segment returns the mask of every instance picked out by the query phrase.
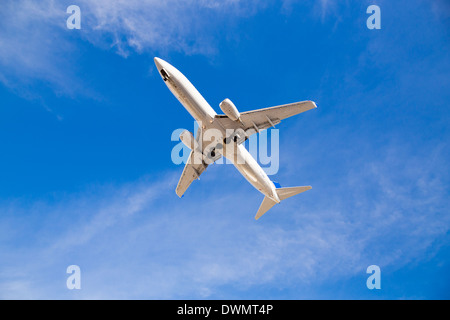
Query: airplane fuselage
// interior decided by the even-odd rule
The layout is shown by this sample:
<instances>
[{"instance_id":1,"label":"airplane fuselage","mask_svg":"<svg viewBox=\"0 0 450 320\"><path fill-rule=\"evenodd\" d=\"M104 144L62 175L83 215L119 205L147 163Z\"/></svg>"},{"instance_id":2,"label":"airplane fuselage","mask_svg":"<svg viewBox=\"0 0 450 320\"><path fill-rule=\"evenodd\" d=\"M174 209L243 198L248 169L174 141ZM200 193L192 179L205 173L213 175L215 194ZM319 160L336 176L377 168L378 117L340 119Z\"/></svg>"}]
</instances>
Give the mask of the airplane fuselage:
<instances>
[{"instance_id":1,"label":"airplane fuselage","mask_svg":"<svg viewBox=\"0 0 450 320\"><path fill-rule=\"evenodd\" d=\"M155 63L161 76L169 89L180 102L204 130L213 129L219 130L225 138L227 134L226 128L223 128L219 123L214 121L217 114L214 110L186 77L174 67L168 63L158 58L155 58ZM243 144L236 144L236 142L230 141L233 146L233 152L223 152L222 155L231 161L238 170L246 179L251 184L259 191L269 198L278 203L280 202L274 183L272 182L262 168L246 149ZM221 140L218 145L223 145Z\"/></svg>"}]
</instances>

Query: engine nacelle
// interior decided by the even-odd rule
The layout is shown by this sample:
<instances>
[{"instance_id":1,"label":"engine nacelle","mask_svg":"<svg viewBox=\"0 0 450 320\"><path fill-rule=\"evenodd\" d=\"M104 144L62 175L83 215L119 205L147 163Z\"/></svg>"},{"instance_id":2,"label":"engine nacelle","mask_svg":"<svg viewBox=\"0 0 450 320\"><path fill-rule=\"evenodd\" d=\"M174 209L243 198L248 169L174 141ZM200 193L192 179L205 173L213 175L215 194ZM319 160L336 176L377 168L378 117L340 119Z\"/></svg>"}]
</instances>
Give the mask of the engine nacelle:
<instances>
[{"instance_id":1,"label":"engine nacelle","mask_svg":"<svg viewBox=\"0 0 450 320\"><path fill-rule=\"evenodd\" d=\"M187 130L184 130L180 135L180 139L189 149L194 150L196 146L196 142L194 137L193 137L192 133Z\"/></svg>"},{"instance_id":2,"label":"engine nacelle","mask_svg":"<svg viewBox=\"0 0 450 320\"><path fill-rule=\"evenodd\" d=\"M219 105L221 109L231 120L235 121L239 121L240 119L240 114L235 106L230 99L225 99Z\"/></svg>"}]
</instances>

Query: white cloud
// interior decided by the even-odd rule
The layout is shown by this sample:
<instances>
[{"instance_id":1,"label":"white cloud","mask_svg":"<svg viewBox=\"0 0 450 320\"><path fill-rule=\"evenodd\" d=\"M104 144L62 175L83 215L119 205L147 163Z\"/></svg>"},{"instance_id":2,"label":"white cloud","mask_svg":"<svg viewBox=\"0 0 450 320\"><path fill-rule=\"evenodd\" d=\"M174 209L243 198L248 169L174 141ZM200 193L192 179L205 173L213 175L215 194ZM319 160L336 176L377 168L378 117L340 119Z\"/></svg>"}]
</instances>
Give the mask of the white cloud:
<instances>
[{"instance_id":1,"label":"white cloud","mask_svg":"<svg viewBox=\"0 0 450 320\"><path fill-rule=\"evenodd\" d=\"M436 148L429 157L410 157L397 146L391 148L382 157L371 162L355 159L355 169L349 172L340 185L327 186L317 181L312 192L282 203L257 222L252 219L262 196L245 184L235 186L238 175L232 166L218 166L209 169L200 182L195 182L186 197L178 200L173 190L180 172L161 177L156 182L142 181L116 188L101 189L93 195L83 194L56 203L36 204L25 209L19 204L3 205L1 225L7 230L17 230L3 235L1 241L3 258L0 267L0 298L17 297L52 298L178 298L230 297L252 298L252 290L262 285L282 289L294 286L317 287L330 280L345 279L359 274L364 275L368 265L376 263L384 270L397 270L410 262L429 258L433 242L446 234L450 227L446 195L442 177L435 176L435 169L442 167L442 148ZM65 289L65 268L71 264L81 265L83 290L76 294ZM225 169L230 175L224 176Z\"/></svg>"},{"instance_id":2,"label":"white cloud","mask_svg":"<svg viewBox=\"0 0 450 320\"><path fill-rule=\"evenodd\" d=\"M181 171L155 182L143 181L115 188L101 188L93 195L89 192L61 199L57 202L37 202L28 207L18 202L0 205L0 298L50 298L55 297L118 298L239 297L260 284L285 289L297 284L316 286L332 278L344 278L363 273L369 264L378 263L382 268L397 269L412 261L427 258L429 248L449 231L448 198L444 183L448 181L445 151L447 145L439 145L419 153L398 143L372 157L362 152L364 142L353 141L352 148L358 152L358 157L352 157L352 163L340 167L348 170L337 177L317 172L312 192L289 200L273 209L257 223L252 219L262 197L244 182L236 188L235 174L225 178L220 170L235 170L229 166L208 169L198 188L192 185L190 194L181 200L174 195L173 188ZM110 48L125 56L135 51L140 52L178 50L189 54L214 52L214 42L210 42L211 35L199 33L226 20L226 16L214 21L219 14L230 12L241 15L254 9L253 2L229 1L220 6L218 2L187 2L189 9L180 1L157 2L118 1L98 2L79 2L84 17L81 36L99 46ZM9 85L41 79L60 86L60 90L71 90L63 75L75 75L77 71L69 66L74 44L66 38L64 6L48 0L49 9L42 10L30 1L7 2L8 15L3 15L0 20L6 32L0 34L0 80ZM301 162L305 169L329 156L326 144L346 135L338 132L334 138L320 136L309 144L304 141L302 153L319 157L304 157ZM70 264L79 264L82 269L83 289L78 294L65 289L65 268ZM292 161L283 160L281 167L288 173L281 182L285 185L296 185L294 178L301 168L291 146ZM211 10L212 18L198 21L196 13L188 10ZM162 31L161 22L168 17L175 23ZM364 101L363 97L356 97L351 105Z\"/></svg>"},{"instance_id":3,"label":"white cloud","mask_svg":"<svg viewBox=\"0 0 450 320\"><path fill-rule=\"evenodd\" d=\"M81 40L87 40L95 46L114 51L125 57L133 53L182 52L186 54L196 54L213 55L217 48L216 31L231 28L234 20L253 14L264 5L257 1L240 1L236 0L220 1L147 0L89 1L81 0L77 2L81 10L81 30L67 30L65 21L69 16L65 9L72 3L68 1L45 0L41 1L23 0L2 2L2 11L0 15L0 82L22 95L34 98L37 94L27 88L39 80L49 84L56 92L72 95L81 93L90 96L96 96L79 80L77 63L82 53L77 46Z\"/></svg>"},{"instance_id":4,"label":"white cloud","mask_svg":"<svg viewBox=\"0 0 450 320\"><path fill-rule=\"evenodd\" d=\"M59 27L55 22L59 16L58 8L53 1L45 1L41 2L33 1L7 1L2 4L2 12L0 26L2 30L0 34L0 80L6 85L14 89L18 82L25 86L32 84L36 78L56 85L56 90L67 90L64 79L65 73L59 68L66 63L65 56L72 48L69 40L60 37L63 24ZM69 74L71 70L66 70ZM62 86L56 84L63 84Z\"/></svg>"},{"instance_id":5,"label":"white cloud","mask_svg":"<svg viewBox=\"0 0 450 320\"><path fill-rule=\"evenodd\" d=\"M257 10L265 5L257 1L242 1L238 0L218 1L185 1L179 0L157 1L153 0L143 1L132 0L128 1L104 1L83 1L81 5L86 13L88 21L88 28L93 31L86 35L92 41L96 43L101 42L101 38L113 39L113 45L119 53L125 56L131 52L154 51L181 51L188 54L211 54L215 52L217 44L215 30L232 28L232 22L237 18L242 18L254 14Z\"/></svg>"}]
</instances>

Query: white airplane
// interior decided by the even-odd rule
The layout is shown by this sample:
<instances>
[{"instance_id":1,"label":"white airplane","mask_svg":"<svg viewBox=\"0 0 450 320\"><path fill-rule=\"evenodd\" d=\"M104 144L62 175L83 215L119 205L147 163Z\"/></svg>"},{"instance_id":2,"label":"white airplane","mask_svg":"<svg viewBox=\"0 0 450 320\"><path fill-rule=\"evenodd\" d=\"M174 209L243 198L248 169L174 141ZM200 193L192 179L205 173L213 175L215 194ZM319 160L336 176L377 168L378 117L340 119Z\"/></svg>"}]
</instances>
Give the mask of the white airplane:
<instances>
[{"instance_id":1,"label":"white airplane","mask_svg":"<svg viewBox=\"0 0 450 320\"><path fill-rule=\"evenodd\" d=\"M159 73L169 89L199 124L199 131L196 138L186 130L180 135L181 141L192 150L176 189L176 194L181 198L194 179L198 178L206 170L207 166L223 156L230 160L244 177L259 191L266 195L255 217L256 221L272 207L287 198L311 189L311 186L277 188L257 162L246 149L243 143L250 135L274 126L286 118L316 108L316 104L312 101L306 101L239 113L237 109L230 100L226 99L220 103L220 108L226 114L218 115L185 76L174 67L162 59L155 57L154 60ZM207 137L206 132L214 132Z\"/></svg>"}]
</instances>

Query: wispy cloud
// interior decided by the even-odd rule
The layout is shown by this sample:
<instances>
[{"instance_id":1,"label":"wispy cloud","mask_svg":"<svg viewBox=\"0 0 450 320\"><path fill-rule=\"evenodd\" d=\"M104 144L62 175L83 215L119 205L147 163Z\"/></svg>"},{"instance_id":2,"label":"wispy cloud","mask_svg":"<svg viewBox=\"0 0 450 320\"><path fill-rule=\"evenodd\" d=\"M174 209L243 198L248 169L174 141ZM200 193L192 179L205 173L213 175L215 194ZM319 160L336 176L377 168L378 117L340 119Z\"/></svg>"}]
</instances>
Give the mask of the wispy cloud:
<instances>
[{"instance_id":1,"label":"wispy cloud","mask_svg":"<svg viewBox=\"0 0 450 320\"><path fill-rule=\"evenodd\" d=\"M94 95L82 83L78 75L77 62L81 55L77 46L80 41L88 41L95 46L108 50L112 50L125 57L133 53L182 52L186 54L198 54L211 55L215 53L218 44L215 35L217 30L230 28L234 20L253 14L264 5L257 1L240 1L236 0L220 1L184 1L178 0L158 1L154 0L140 1L86 1L82 0L77 2L81 10L82 26L81 30L67 30L66 25L67 14L65 9L73 2L48 0L38 1L21 0L3 2L0 23L0 82L24 96L33 98L34 91L27 89L37 81L47 83L56 92L71 95L75 94Z\"/></svg>"},{"instance_id":2,"label":"wispy cloud","mask_svg":"<svg viewBox=\"0 0 450 320\"><path fill-rule=\"evenodd\" d=\"M433 1L431 5L432 5L433 12L438 16L448 20L450 17L450 4L448 1L442 0L436 0L434 1Z\"/></svg>"},{"instance_id":3,"label":"wispy cloud","mask_svg":"<svg viewBox=\"0 0 450 320\"><path fill-rule=\"evenodd\" d=\"M179 172L160 177L156 182L142 181L118 187L97 189L94 194L84 193L52 203L37 203L25 208L18 204L3 204L1 226L9 231L2 235L2 252L0 282L0 297L5 298L15 297L50 298L181 298L224 297L251 298L251 289L263 285L275 288L288 288L296 284L317 286L333 278L343 279L364 273L367 266L377 262L382 268L397 269L416 259L424 259L433 242L449 231L448 201L443 179L434 175L434 168L442 168L442 148L433 149L430 157L410 157L395 146L378 159L371 162L355 159L355 168L342 177L340 185L331 187L317 180L310 195L281 203L257 223L252 219L262 196L246 185L236 186L235 179L240 179L232 166L218 166L210 168L202 180L191 187L190 194L179 200L173 191ZM82 268L83 289L76 294L65 288L65 267L77 263Z\"/></svg>"},{"instance_id":4,"label":"wispy cloud","mask_svg":"<svg viewBox=\"0 0 450 320\"><path fill-rule=\"evenodd\" d=\"M159 1L150 0L146 1L133 1L83 1L82 5L87 15L88 26L92 31L86 36L95 43L106 40L109 44L112 38L112 45L116 48L118 53L127 56L130 52L155 51L179 51L189 54L213 54L217 48L216 36L215 31L232 28L235 19L248 17L266 6L258 1L242 1L238 0L218 1L183 1L179 0Z\"/></svg>"},{"instance_id":5,"label":"wispy cloud","mask_svg":"<svg viewBox=\"0 0 450 320\"><path fill-rule=\"evenodd\" d=\"M288 14L292 11L295 6L301 6L309 9L305 10L305 14L312 15L318 19L323 23L326 19L328 17L332 15L334 18L339 17L337 10L339 6L348 7L348 2L339 1L333 0L321 0L310 3L305 4L305 1L295 0L282 0L282 8L283 12Z\"/></svg>"},{"instance_id":6,"label":"wispy cloud","mask_svg":"<svg viewBox=\"0 0 450 320\"><path fill-rule=\"evenodd\" d=\"M280 182L284 185L313 184L313 190L282 203L257 222L252 219L263 197L247 184L231 166L211 166L199 182L195 182L184 199L178 199L173 190L182 170L121 186L98 186L81 193L28 203L19 200L0 203L0 298L253 298L251 289L262 285L278 290L298 285L314 287L330 279L343 279L365 273L365 267L374 263L391 270L400 268L410 262L429 257L436 240L446 236L450 228L447 165L448 143L434 140L418 145L415 141L395 140L395 131L381 145L375 141L348 135L355 128L336 125L319 135L316 124L305 132L316 132L299 146L291 143L282 148ZM83 16L82 29L76 39L116 52L125 57L136 52L178 51L187 54L215 54L214 31L231 17L245 17L261 8L256 1L173 1L79 1ZM5 32L0 33L0 81L12 88L20 88L39 79L66 93L72 92L76 68L72 62L76 49L65 28L66 6L61 2L8 1L2 9L0 24ZM378 86L373 89L358 81L360 73L376 62L380 68L389 69L410 49L394 47L395 37L391 35L389 50L396 53L380 58L379 51L387 45L375 40L361 56L359 64L344 77L338 73L336 85L329 83L326 93L336 104L329 103L327 116L338 122L331 109L379 113L379 106L399 93L405 99L416 98L410 86L445 78L445 68L430 68L433 55L421 63L406 59L395 65L415 72L395 78L397 86L392 90ZM65 288L65 267L76 263L82 268L82 291L73 293ZM330 12L330 0L317 3L321 17ZM444 101L443 84L429 89ZM298 136L305 128L295 127L290 136ZM348 98L349 88L362 88L353 96ZM377 121L366 121L368 128L376 130ZM423 96L419 106L429 106ZM306 174L308 178L297 179L299 174ZM305 154L299 164L298 154ZM174 24L164 26L169 19ZM327 126L327 118L320 123Z\"/></svg>"},{"instance_id":7,"label":"wispy cloud","mask_svg":"<svg viewBox=\"0 0 450 320\"><path fill-rule=\"evenodd\" d=\"M58 25L56 21L64 21L64 11L52 1L7 1L2 3L0 26L2 30L0 34L0 80L7 86L13 89L17 89L17 83L24 87L32 85L37 80L51 83L56 91L61 90L71 92L64 77L72 77L70 65L66 59L69 54L73 50L73 46L67 38L62 37L63 23ZM24 93L31 95L29 90Z\"/></svg>"}]
</instances>

